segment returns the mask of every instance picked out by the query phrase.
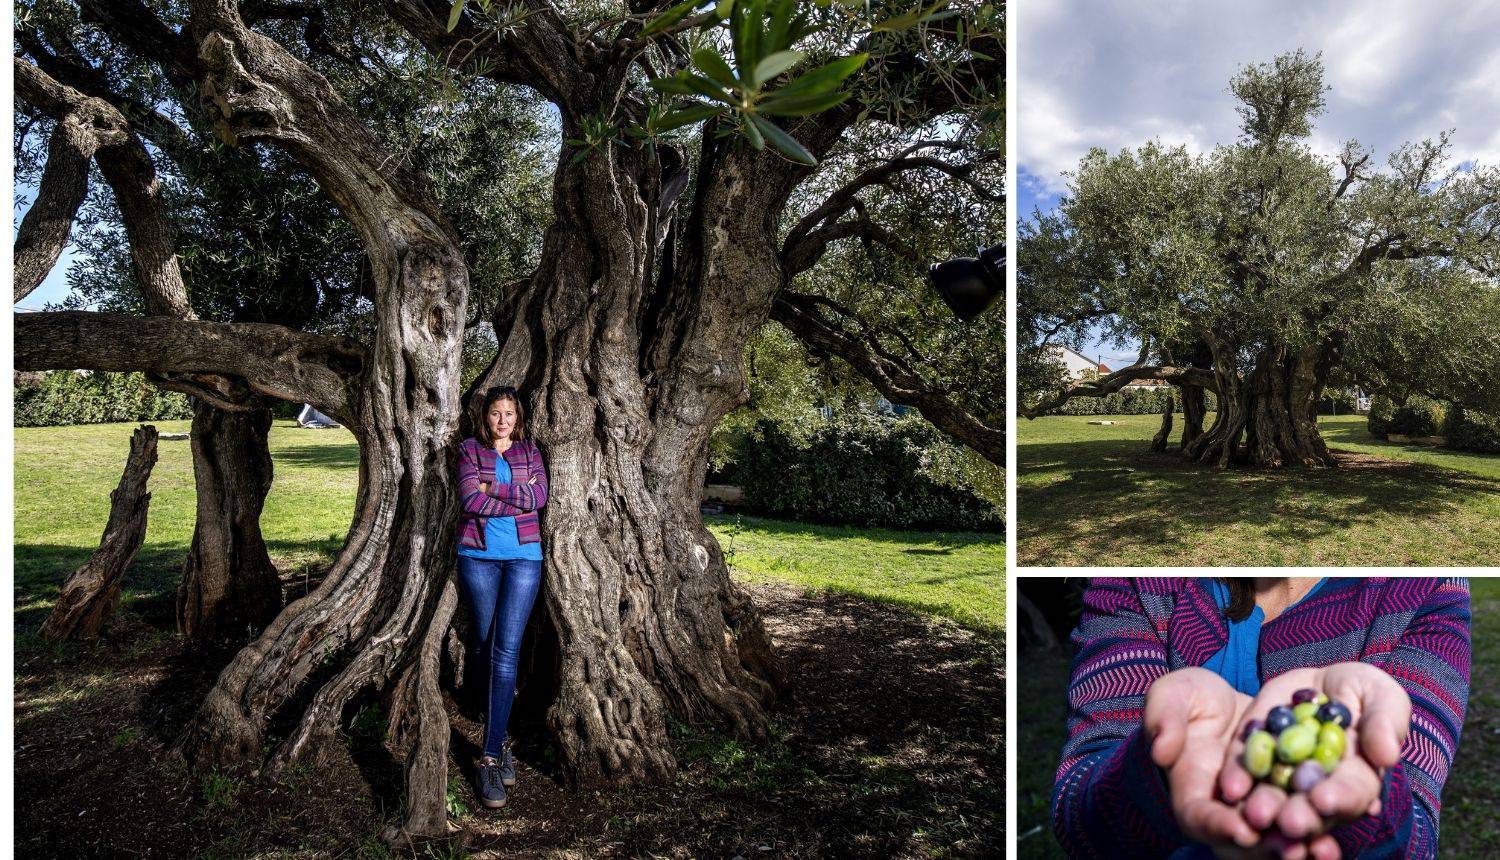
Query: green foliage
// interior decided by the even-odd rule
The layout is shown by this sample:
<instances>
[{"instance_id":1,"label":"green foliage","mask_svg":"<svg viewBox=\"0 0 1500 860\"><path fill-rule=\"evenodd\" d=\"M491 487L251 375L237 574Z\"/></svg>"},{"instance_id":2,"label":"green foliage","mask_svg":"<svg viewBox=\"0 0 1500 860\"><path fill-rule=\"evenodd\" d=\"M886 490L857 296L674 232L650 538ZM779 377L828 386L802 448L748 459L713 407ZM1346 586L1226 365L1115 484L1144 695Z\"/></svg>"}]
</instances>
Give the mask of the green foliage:
<instances>
[{"instance_id":1,"label":"green foliage","mask_svg":"<svg viewBox=\"0 0 1500 860\"><path fill-rule=\"evenodd\" d=\"M465 817L471 812L464 796L464 784L462 778L456 775L450 777L447 784L445 798L445 806L447 814L450 818L457 819Z\"/></svg>"},{"instance_id":2,"label":"green foliage","mask_svg":"<svg viewBox=\"0 0 1500 860\"><path fill-rule=\"evenodd\" d=\"M1500 454L1500 416L1485 414L1466 409L1459 405L1453 405L1449 407L1443 427L1443 433L1448 448L1491 454Z\"/></svg>"},{"instance_id":3,"label":"green foliage","mask_svg":"<svg viewBox=\"0 0 1500 860\"><path fill-rule=\"evenodd\" d=\"M1376 438L1384 439L1389 434L1391 421L1394 414L1394 405L1389 396L1382 393L1372 396L1367 425L1369 433Z\"/></svg>"},{"instance_id":4,"label":"green foliage","mask_svg":"<svg viewBox=\"0 0 1500 860\"><path fill-rule=\"evenodd\" d=\"M1173 400L1174 413L1183 412L1182 404L1173 388L1123 390L1103 397L1075 398L1064 404L1055 414L1070 415L1128 415L1161 414L1169 397ZM1213 391L1205 391L1206 411L1215 411L1217 401Z\"/></svg>"},{"instance_id":5,"label":"green foliage","mask_svg":"<svg viewBox=\"0 0 1500 860\"><path fill-rule=\"evenodd\" d=\"M930 449L939 443L938 433L929 425L917 419L887 419L854 414L816 427L802 444L768 422L760 427L762 442L744 447L739 454L734 475L744 490L746 506L754 512L806 521L922 529L994 530L1000 527L999 511L971 490L945 486L924 473Z\"/></svg>"},{"instance_id":6,"label":"green foliage","mask_svg":"<svg viewBox=\"0 0 1500 860\"><path fill-rule=\"evenodd\" d=\"M683 69L670 76L653 79L648 84L659 93L686 98L675 103L659 124L665 130L731 113L737 132L757 150L767 143L793 161L814 166L819 161L794 138L767 117L799 117L820 113L843 103L851 94L840 90L845 80L865 65L869 55L863 52L826 62L771 89L769 84L802 63L807 55L793 46L815 31L807 9L792 0L730 0L716 4L711 0L691 0L673 7L649 23L643 33L651 36L678 25L697 8L715 5L715 17L728 15L724 22L729 34L732 64L713 47L700 47L690 53L693 70Z\"/></svg>"},{"instance_id":7,"label":"green foliage","mask_svg":"<svg viewBox=\"0 0 1500 860\"><path fill-rule=\"evenodd\" d=\"M192 410L186 395L161 389L147 381L141 373L77 372L66 370L44 372L34 384L16 386L14 425L20 427L169 420L191 418Z\"/></svg>"},{"instance_id":8,"label":"green foliage","mask_svg":"<svg viewBox=\"0 0 1500 860\"><path fill-rule=\"evenodd\" d=\"M237 797L245 787L244 779L215 770L205 776L202 787L202 798L207 811L226 811L234 807Z\"/></svg>"},{"instance_id":9,"label":"green foliage","mask_svg":"<svg viewBox=\"0 0 1500 860\"><path fill-rule=\"evenodd\" d=\"M1388 434L1394 434L1412 437L1426 437L1435 435L1444 422L1444 409L1440 403L1423 397L1413 397L1405 404L1395 409L1386 428Z\"/></svg>"}]
</instances>

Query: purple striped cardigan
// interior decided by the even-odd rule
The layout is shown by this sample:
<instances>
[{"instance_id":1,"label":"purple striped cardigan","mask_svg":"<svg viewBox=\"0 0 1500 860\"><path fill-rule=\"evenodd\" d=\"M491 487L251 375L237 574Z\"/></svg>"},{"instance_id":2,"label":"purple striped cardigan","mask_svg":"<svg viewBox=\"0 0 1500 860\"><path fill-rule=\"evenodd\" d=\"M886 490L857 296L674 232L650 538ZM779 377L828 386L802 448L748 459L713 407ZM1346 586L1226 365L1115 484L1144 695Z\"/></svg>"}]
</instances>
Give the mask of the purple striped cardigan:
<instances>
[{"instance_id":1,"label":"purple striped cardigan","mask_svg":"<svg viewBox=\"0 0 1500 860\"><path fill-rule=\"evenodd\" d=\"M498 484L495 480L496 451L471 437L459 445L458 482L462 510L457 534L460 545L484 550L485 518L500 516L515 516L518 543L540 542L539 510L547 503L548 479L540 450L530 439L513 442L503 455L511 471L511 482ZM487 492L480 489L481 482L488 485Z\"/></svg>"},{"instance_id":2,"label":"purple striped cardigan","mask_svg":"<svg viewBox=\"0 0 1500 860\"><path fill-rule=\"evenodd\" d=\"M1155 679L1175 669L1202 665L1227 643L1227 621L1213 599L1193 578L1093 579L1084 595L1081 618L1073 636L1075 651L1069 694L1068 734L1055 782L1052 805L1053 829L1071 857L1165 857L1189 842L1174 822L1163 776L1151 760L1141 724L1146 692ZM1467 580L1452 578L1330 578L1321 589L1261 628L1260 673L1263 682L1293 669L1361 661L1383 668L1408 692L1413 708L1411 729L1399 763L1387 773L1381 797L1382 813L1333 830L1344 857L1434 857L1437 851L1440 795L1458 744L1468 696L1470 671L1470 606Z\"/></svg>"}]
</instances>

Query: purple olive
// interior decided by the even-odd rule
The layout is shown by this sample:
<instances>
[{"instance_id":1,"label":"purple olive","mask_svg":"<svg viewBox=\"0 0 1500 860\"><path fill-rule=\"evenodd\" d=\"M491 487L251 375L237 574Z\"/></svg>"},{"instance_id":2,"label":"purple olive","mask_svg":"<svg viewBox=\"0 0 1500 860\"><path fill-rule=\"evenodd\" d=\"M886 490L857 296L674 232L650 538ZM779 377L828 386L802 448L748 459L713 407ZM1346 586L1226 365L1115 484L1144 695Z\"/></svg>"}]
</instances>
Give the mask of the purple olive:
<instances>
[{"instance_id":1,"label":"purple olive","mask_svg":"<svg viewBox=\"0 0 1500 860\"><path fill-rule=\"evenodd\" d=\"M1274 735L1278 735L1283 731L1298 722L1292 709L1285 706L1277 706L1268 713L1265 720L1265 729Z\"/></svg>"},{"instance_id":2,"label":"purple olive","mask_svg":"<svg viewBox=\"0 0 1500 860\"><path fill-rule=\"evenodd\" d=\"M1321 723L1334 723L1346 729L1352 724L1352 716L1350 710L1342 703L1335 701L1331 701L1321 706L1316 716Z\"/></svg>"},{"instance_id":3,"label":"purple olive","mask_svg":"<svg viewBox=\"0 0 1500 860\"><path fill-rule=\"evenodd\" d=\"M1304 688L1293 693L1292 698L1293 705L1314 701L1319 694L1317 690L1308 688Z\"/></svg>"},{"instance_id":4,"label":"purple olive","mask_svg":"<svg viewBox=\"0 0 1500 860\"><path fill-rule=\"evenodd\" d=\"M1241 741L1246 741L1256 731L1262 730L1266 727L1264 721L1255 719L1249 719L1245 724L1241 736Z\"/></svg>"},{"instance_id":5,"label":"purple olive","mask_svg":"<svg viewBox=\"0 0 1500 860\"><path fill-rule=\"evenodd\" d=\"M1326 774L1324 767L1315 760L1307 760L1298 765L1293 774L1291 782L1294 789L1300 792L1306 792L1310 791L1325 778Z\"/></svg>"}]
</instances>

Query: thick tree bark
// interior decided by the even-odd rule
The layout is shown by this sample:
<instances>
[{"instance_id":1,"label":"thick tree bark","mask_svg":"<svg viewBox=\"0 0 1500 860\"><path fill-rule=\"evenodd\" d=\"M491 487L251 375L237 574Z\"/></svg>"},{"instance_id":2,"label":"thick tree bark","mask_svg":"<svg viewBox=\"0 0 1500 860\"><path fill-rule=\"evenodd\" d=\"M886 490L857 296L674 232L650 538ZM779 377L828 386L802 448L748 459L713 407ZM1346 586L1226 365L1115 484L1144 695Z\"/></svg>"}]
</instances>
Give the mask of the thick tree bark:
<instances>
[{"instance_id":1,"label":"thick tree bark","mask_svg":"<svg viewBox=\"0 0 1500 860\"><path fill-rule=\"evenodd\" d=\"M144 540L150 499L146 484L157 458L157 430L149 424L137 429L132 436L130 451L120 482L111 495L111 511L99 547L89 561L72 574L64 584L55 607L40 630L42 635L54 639L95 639L118 606L124 574Z\"/></svg>"},{"instance_id":2,"label":"thick tree bark","mask_svg":"<svg viewBox=\"0 0 1500 860\"><path fill-rule=\"evenodd\" d=\"M1206 397L1203 387L1183 384L1180 388L1180 394L1183 410L1183 429L1181 443L1184 448L1203 433L1203 423L1206 417Z\"/></svg>"},{"instance_id":3,"label":"thick tree bark","mask_svg":"<svg viewBox=\"0 0 1500 860\"><path fill-rule=\"evenodd\" d=\"M333 745L345 706L366 690L392 687L419 666L416 686L425 698L391 732L425 751L410 762L404 834L414 837L443 836L448 726L432 706L428 651L429 626L446 627L443 597L453 566L457 502L451 462L457 424L462 331L467 295L467 268L456 236L416 177L380 146L323 78L274 43L245 27L232 2L194 1L191 27L204 105L222 136L231 143L258 139L285 148L304 164L350 220L367 249L376 293L372 344L357 373L345 375L348 408L329 413L347 425L360 443L361 460L354 521L334 567L314 591L291 604L225 668L182 739L181 748L195 762L226 765L257 761L271 720L296 700L293 729L279 743L265 770L274 775L291 762Z\"/></svg>"},{"instance_id":4,"label":"thick tree bark","mask_svg":"<svg viewBox=\"0 0 1500 860\"><path fill-rule=\"evenodd\" d=\"M258 523L264 501L272 483L272 463L268 445L271 411L228 412L201 402L195 404L191 434L197 504L195 531L176 596L178 630L191 638L212 639L260 631L282 607L282 596L278 574L269 557Z\"/></svg>"},{"instance_id":5,"label":"thick tree bark","mask_svg":"<svg viewBox=\"0 0 1500 860\"><path fill-rule=\"evenodd\" d=\"M92 150L91 135L79 128L78 119L71 115L57 122L49 144L48 156L37 194L16 232L14 251L14 301L18 303L36 289L52 269L66 245L77 210L86 196Z\"/></svg>"},{"instance_id":6,"label":"thick tree bark","mask_svg":"<svg viewBox=\"0 0 1500 860\"><path fill-rule=\"evenodd\" d=\"M1184 443L1184 455L1190 460L1223 469L1239 463L1268 468L1296 465L1315 467L1335 467L1336 461L1318 432L1316 420L1316 402L1327 371L1321 347L1310 347L1294 354L1283 348L1267 349L1259 358L1257 366L1246 375L1238 374L1232 350L1215 344L1214 363L1219 386L1216 419L1208 431Z\"/></svg>"},{"instance_id":7,"label":"thick tree bark","mask_svg":"<svg viewBox=\"0 0 1500 860\"><path fill-rule=\"evenodd\" d=\"M721 552L696 510L706 464L706 439L716 419L744 397L739 338L730 354L720 355L741 317L727 314L716 337L693 331L687 310L671 328L686 336L658 352L642 341L643 297L652 269L660 166L643 153L610 148L572 165L564 154L555 185L556 219L544 238L541 266L509 316L496 316L501 351L479 385L518 384L529 397L528 430L546 452L552 490L543 520L547 576L543 602L559 643L557 688L547 716L571 778L580 785L666 778L676 770L666 731L667 717L721 722L746 738L763 736L778 673L759 616L730 580ZM642 355L654 352L674 357L648 380L641 374Z\"/></svg>"},{"instance_id":8,"label":"thick tree bark","mask_svg":"<svg viewBox=\"0 0 1500 860\"><path fill-rule=\"evenodd\" d=\"M1151 444L1151 450L1158 452L1165 452L1168 446L1173 426L1173 415L1175 406L1172 395L1168 394L1167 401L1163 410L1161 425Z\"/></svg>"}]
</instances>

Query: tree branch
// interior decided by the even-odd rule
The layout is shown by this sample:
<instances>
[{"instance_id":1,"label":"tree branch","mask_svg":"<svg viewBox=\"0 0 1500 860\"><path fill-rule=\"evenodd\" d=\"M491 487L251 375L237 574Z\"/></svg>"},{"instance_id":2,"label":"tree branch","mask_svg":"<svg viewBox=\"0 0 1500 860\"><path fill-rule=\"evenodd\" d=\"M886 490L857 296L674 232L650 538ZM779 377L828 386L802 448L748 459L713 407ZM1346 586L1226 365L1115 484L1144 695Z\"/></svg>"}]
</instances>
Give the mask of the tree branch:
<instances>
[{"instance_id":1,"label":"tree branch","mask_svg":"<svg viewBox=\"0 0 1500 860\"><path fill-rule=\"evenodd\" d=\"M250 393L297 402L306 402L346 423L352 423L349 388L367 363L366 349L356 341L345 338L305 333L277 325L252 323L225 323L80 311L15 314L15 369L22 370L81 369L121 372L140 371L162 375L167 379L196 382L222 393L230 402L241 401ZM236 393L237 381L207 381L204 374L243 378L246 389Z\"/></svg>"},{"instance_id":2,"label":"tree branch","mask_svg":"<svg viewBox=\"0 0 1500 860\"><path fill-rule=\"evenodd\" d=\"M856 336L843 326L824 317L816 308L821 303L815 297L783 292L776 298L771 317L784 326L805 345L838 356L873 384L882 395L893 403L916 408L930 423L1001 468L1006 466L1004 429L990 426L966 410L874 342L867 327L865 337Z\"/></svg>"},{"instance_id":3,"label":"tree branch","mask_svg":"<svg viewBox=\"0 0 1500 860\"><path fill-rule=\"evenodd\" d=\"M893 178L904 171L920 169L934 169L962 181L983 198L995 202L1003 202L1003 195L995 193L972 179L971 174L978 166L994 159L997 155L983 155L979 160L965 164L956 164L931 156L917 156L912 153L928 148L940 148L956 151L967 149L968 145L960 141L930 140L914 144L886 162L864 170L847 183L833 192L819 205L801 219L789 232L784 247L791 248L798 244L819 225L838 218L854 206L859 192L875 185L889 186Z\"/></svg>"},{"instance_id":4,"label":"tree branch","mask_svg":"<svg viewBox=\"0 0 1500 860\"><path fill-rule=\"evenodd\" d=\"M1017 413L1029 419L1033 419L1058 408L1075 397L1102 397L1119 391L1137 379L1158 379L1176 384L1204 388L1217 393L1219 389L1217 379L1213 372L1204 368L1148 365L1138 363L1094 380L1079 382L1061 392L1053 398L1042 402L1030 409L1022 410Z\"/></svg>"},{"instance_id":5,"label":"tree branch","mask_svg":"<svg viewBox=\"0 0 1500 860\"><path fill-rule=\"evenodd\" d=\"M94 137L71 116L57 121L50 140L46 164L37 194L15 233L13 278L15 302L20 302L39 286L56 263L67 243L76 214L87 194L90 157L95 142Z\"/></svg>"}]
</instances>

